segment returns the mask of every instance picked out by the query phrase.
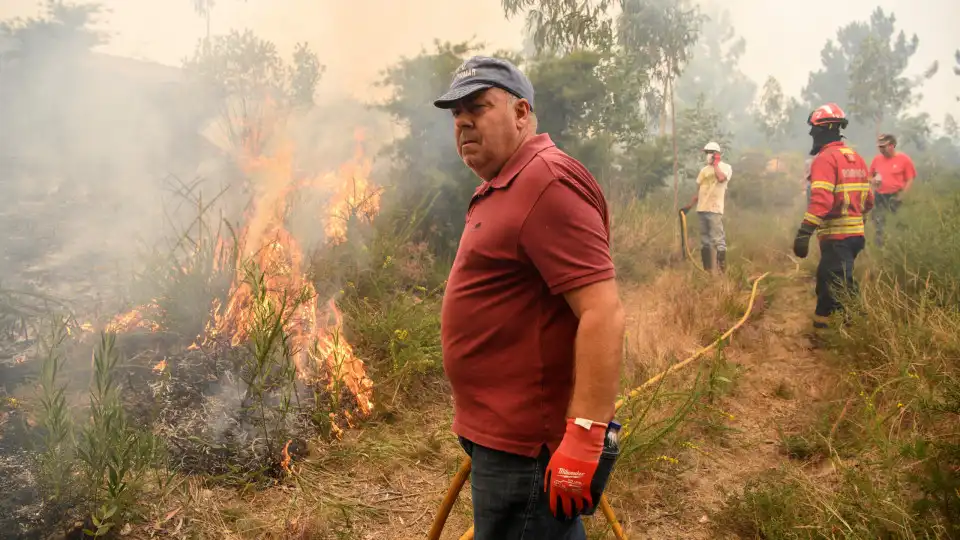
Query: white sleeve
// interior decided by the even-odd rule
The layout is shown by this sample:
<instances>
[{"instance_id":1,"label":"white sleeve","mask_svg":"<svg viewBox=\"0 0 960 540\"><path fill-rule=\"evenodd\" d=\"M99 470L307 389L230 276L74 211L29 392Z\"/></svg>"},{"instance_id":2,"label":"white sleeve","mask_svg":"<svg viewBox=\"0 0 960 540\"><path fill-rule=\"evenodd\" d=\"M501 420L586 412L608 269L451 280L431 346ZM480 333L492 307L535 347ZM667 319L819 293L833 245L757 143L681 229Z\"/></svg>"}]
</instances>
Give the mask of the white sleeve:
<instances>
[{"instance_id":1,"label":"white sleeve","mask_svg":"<svg viewBox=\"0 0 960 540\"><path fill-rule=\"evenodd\" d=\"M729 164L725 162L721 162L720 167L727 179L728 182L732 177L732 168Z\"/></svg>"}]
</instances>

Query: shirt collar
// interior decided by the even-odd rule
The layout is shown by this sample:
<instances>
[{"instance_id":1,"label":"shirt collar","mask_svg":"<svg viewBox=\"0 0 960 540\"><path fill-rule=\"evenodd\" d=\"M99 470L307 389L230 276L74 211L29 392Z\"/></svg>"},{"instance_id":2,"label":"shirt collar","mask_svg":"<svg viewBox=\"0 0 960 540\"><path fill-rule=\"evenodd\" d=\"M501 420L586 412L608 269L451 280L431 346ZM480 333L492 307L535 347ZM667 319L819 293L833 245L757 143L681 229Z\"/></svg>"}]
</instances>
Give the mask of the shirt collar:
<instances>
[{"instance_id":1,"label":"shirt collar","mask_svg":"<svg viewBox=\"0 0 960 540\"><path fill-rule=\"evenodd\" d=\"M846 146L845 142L842 140L838 141L834 141L826 144L822 146L821 151L826 149L829 148L840 146Z\"/></svg>"},{"instance_id":2,"label":"shirt collar","mask_svg":"<svg viewBox=\"0 0 960 540\"><path fill-rule=\"evenodd\" d=\"M484 181L475 191L474 196L482 195L492 189L500 189L508 187L515 177L542 151L555 146L555 144L546 132L532 137L522 144L505 164L498 175L489 181Z\"/></svg>"}]
</instances>

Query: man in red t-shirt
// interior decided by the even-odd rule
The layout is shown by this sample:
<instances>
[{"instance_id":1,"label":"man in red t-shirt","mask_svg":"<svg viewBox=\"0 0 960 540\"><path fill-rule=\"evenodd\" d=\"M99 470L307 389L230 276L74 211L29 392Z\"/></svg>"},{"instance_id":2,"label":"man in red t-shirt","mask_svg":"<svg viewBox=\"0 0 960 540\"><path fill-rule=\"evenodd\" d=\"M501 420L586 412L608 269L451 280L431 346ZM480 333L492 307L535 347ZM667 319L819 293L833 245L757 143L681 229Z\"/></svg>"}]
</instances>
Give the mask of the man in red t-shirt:
<instances>
[{"instance_id":1,"label":"man in red t-shirt","mask_svg":"<svg viewBox=\"0 0 960 540\"><path fill-rule=\"evenodd\" d=\"M596 508L605 477L600 460L618 394L625 323L610 252L608 208L598 183L580 163L557 148L547 134L536 134L533 88L527 77L508 61L474 56L457 69L449 90L433 104L452 113L456 148L463 161L482 181L469 203L465 226L447 284L441 314L441 329L444 369L452 385L454 404L453 429L472 461L471 485L476 540L547 539L586 540L579 514Z\"/></svg>"},{"instance_id":2,"label":"man in red t-shirt","mask_svg":"<svg viewBox=\"0 0 960 540\"><path fill-rule=\"evenodd\" d=\"M869 176L875 192L876 202L876 207L873 214L873 220L876 226L876 237L878 242L882 241L882 231L887 214L896 212L905 194L909 191L916 176L916 170L910 157L906 154L896 150L897 141L893 134L881 134L878 139L878 148L881 153L873 158L869 170Z\"/></svg>"}]
</instances>

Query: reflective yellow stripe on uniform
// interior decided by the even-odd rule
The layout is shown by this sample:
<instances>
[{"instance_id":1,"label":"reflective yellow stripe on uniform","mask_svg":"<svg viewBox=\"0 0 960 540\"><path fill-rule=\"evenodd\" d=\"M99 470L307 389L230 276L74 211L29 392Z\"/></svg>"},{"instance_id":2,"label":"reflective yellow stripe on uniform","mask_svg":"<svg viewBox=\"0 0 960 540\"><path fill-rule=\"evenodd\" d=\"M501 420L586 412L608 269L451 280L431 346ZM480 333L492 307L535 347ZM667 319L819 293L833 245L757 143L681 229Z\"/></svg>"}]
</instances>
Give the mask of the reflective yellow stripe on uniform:
<instances>
[{"instance_id":1,"label":"reflective yellow stripe on uniform","mask_svg":"<svg viewBox=\"0 0 960 540\"><path fill-rule=\"evenodd\" d=\"M841 217L831 218L824 220L823 227L858 225L863 225L863 216L847 216L845 217Z\"/></svg>"},{"instance_id":2,"label":"reflective yellow stripe on uniform","mask_svg":"<svg viewBox=\"0 0 960 540\"><path fill-rule=\"evenodd\" d=\"M851 217L842 217L825 220L823 225L817 230L818 236L835 235L849 235L864 234L864 222L862 216L853 216Z\"/></svg>"},{"instance_id":3,"label":"reflective yellow stripe on uniform","mask_svg":"<svg viewBox=\"0 0 960 540\"><path fill-rule=\"evenodd\" d=\"M818 237L833 235L862 235L865 233L865 229L863 225L858 226L850 226L826 228L821 228L817 230Z\"/></svg>"},{"instance_id":4,"label":"reflective yellow stripe on uniform","mask_svg":"<svg viewBox=\"0 0 960 540\"><path fill-rule=\"evenodd\" d=\"M808 212L804 214L804 220L810 222L816 226L820 226L823 221L820 217Z\"/></svg>"},{"instance_id":5,"label":"reflective yellow stripe on uniform","mask_svg":"<svg viewBox=\"0 0 960 540\"><path fill-rule=\"evenodd\" d=\"M841 192L864 192L869 191L870 187L869 183L848 183L846 184L838 184L836 187L836 191Z\"/></svg>"},{"instance_id":6,"label":"reflective yellow stripe on uniform","mask_svg":"<svg viewBox=\"0 0 960 540\"><path fill-rule=\"evenodd\" d=\"M836 188L835 184L827 181L818 180L811 182L811 190L818 189L823 189L831 192Z\"/></svg>"}]
</instances>

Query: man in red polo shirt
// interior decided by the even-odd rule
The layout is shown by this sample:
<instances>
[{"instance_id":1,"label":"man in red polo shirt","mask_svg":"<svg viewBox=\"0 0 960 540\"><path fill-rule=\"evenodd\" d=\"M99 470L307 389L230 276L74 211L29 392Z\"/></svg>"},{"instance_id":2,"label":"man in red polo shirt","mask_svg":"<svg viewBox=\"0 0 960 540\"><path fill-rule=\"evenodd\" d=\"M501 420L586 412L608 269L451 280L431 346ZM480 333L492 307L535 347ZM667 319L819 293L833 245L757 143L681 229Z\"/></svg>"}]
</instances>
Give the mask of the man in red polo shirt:
<instances>
[{"instance_id":1,"label":"man in red polo shirt","mask_svg":"<svg viewBox=\"0 0 960 540\"><path fill-rule=\"evenodd\" d=\"M875 191L876 205L873 216L873 220L876 226L876 238L878 242L882 242L882 234L884 223L888 214L895 213L902 201L902 197L909 191L916 176L916 170L910 157L906 154L896 150L897 141L893 134L881 134L878 139L878 147L880 154L874 157L870 165L869 176Z\"/></svg>"},{"instance_id":2,"label":"man in red polo shirt","mask_svg":"<svg viewBox=\"0 0 960 540\"><path fill-rule=\"evenodd\" d=\"M600 497L594 482L607 428L615 413L625 325L609 245L609 216L603 193L594 178L580 163L557 148L547 134L536 134L533 88L527 77L509 62L489 57L472 57L457 69L449 91L433 103L452 112L456 147L462 160L482 181L469 203L465 226L443 300L441 327L444 367L454 392L454 430L473 463L471 483L476 540L586 539L579 513L593 511Z\"/></svg>"}]
</instances>

